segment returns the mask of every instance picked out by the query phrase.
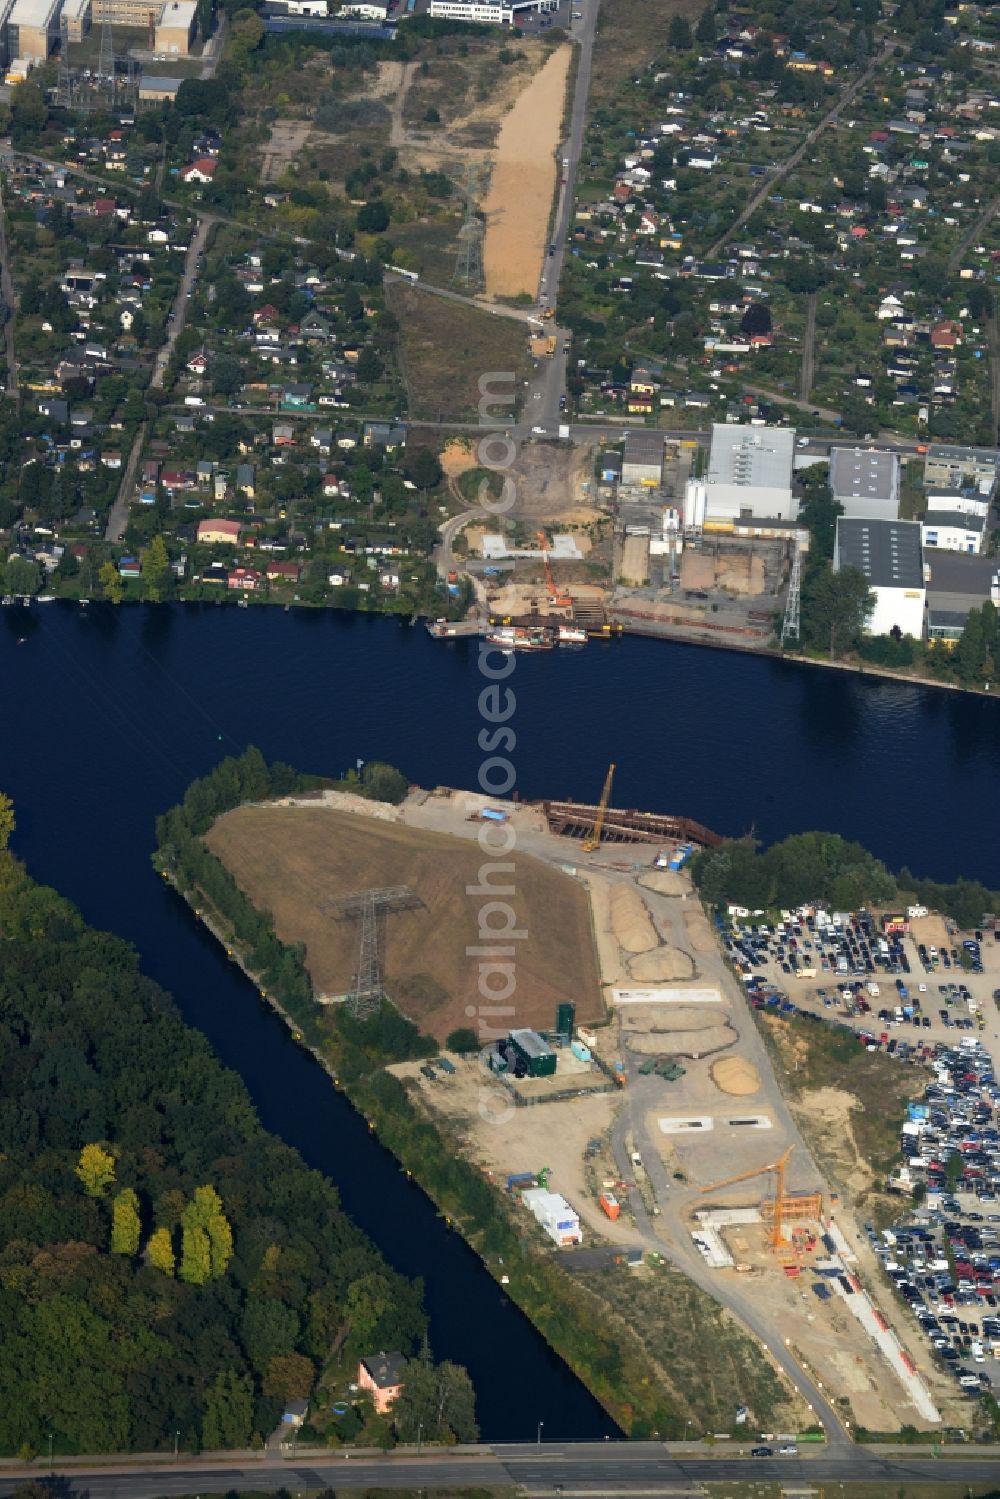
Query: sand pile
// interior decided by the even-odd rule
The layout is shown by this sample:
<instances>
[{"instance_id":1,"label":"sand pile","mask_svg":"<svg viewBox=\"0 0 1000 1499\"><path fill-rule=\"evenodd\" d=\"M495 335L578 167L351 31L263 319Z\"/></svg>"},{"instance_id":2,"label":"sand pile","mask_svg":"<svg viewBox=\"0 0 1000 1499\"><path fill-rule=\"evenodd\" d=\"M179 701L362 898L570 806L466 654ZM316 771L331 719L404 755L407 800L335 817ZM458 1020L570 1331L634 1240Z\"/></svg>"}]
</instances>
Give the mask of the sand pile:
<instances>
[{"instance_id":1,"label":"sand pile","mask_svg":"<svg viewBox=\"0 0 1000 1499\"><path fill-rule=\"evenodd\" d=\"M710 1068L710 1074L715 1085L724 1093L735 1096L746 1096L756 1093L760 1088L760 1079L758 1071L752 1062L739 1056L729 1056L716 1061Z\"/></svg>"},{"instance_id":2,"label":"sand pile","mask_svg":"<svg viewBox=\"0 0 1000 1499\"><path fill-rule=\"evenodd\" d=\"M658 893L669 896L681 895L687 892L690 884L679 873L667 870L658 870L640 877L639 883L646 888Z\"/></svg>"},{"instance_id":3,"label":"sand pile","mask_svg":"<svg viewBox=\"0 0 1000 1499\"><path fill-rule=\"evenodd\" d=\"M655 951L642 954L632 959L628 965L630 974L634 979L647 982L690 979L694 973L694 964L689 955L675 948L661 947Z\"/></svg>"},{"instance_id":4,"label":"sand pile","mask_svg":"<svg viewBox=\"0 0 1000 1499\"><path fill-rule=\"evenodd\" d=\"M690 942L695 952L711 952L716 946L711 928L702 908L689 902L684 914L685 925Z\"/></svg>"},{"instance_id":5,"label":"sand pile","mask_svg":"<svg viewBox=\"0 0 1000 1499\"><path fill-rule=\"evenodd\" d=\"M648 911L637 890L631 885L617 884L612 887L610 895L610 914L612 931L621 948L626 952L637 954L650 952L658 946L659 942Z\"/></svg>"}]
</instances>

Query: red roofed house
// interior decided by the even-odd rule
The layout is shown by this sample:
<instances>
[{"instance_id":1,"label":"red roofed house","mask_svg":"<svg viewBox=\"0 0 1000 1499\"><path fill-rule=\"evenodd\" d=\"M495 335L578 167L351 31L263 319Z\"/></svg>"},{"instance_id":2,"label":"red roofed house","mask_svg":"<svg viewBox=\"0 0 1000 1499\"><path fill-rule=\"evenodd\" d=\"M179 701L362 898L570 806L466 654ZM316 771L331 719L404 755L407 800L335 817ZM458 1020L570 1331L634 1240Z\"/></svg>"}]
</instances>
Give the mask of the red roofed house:
<instances>
[{"instance_id":1,"label":"red roofed house","mask_svg":"<svg viewBox=\"0 0 1000 1499\"><path fill-rule=\"evenodd\" d=\"M266 304L265 306L254 311L252 316L252 320L255 326L266 324L276 323L280 318L280 314L277 308L270 304Z\"/></svg>"},{"instance_id":2,"label":"red roofed house","mask_svg":"<svg viewBox=\"0 0 1000 1499\"><path fill-rule=\"evenodd\" d=\"M285 582L298 583L300 576L300 568L298 563L291 561L281 561L271 560L266 563L266 578L270 580Z\"/></svg>"},{"instance_id":3,"label":"red roofed house","mask_svg":"<svg viewBox=\"0 0 1000 1499\"><path fill-rule=\"evenodd\" d=\"M197 539L199 543L208 544L238 543L240 534L240 521L225 519L205 519L198 524Z\"/></svg>"},{"instance_id":4,"label":"red roofed house","mask_svg":"<svg viewBox=\"0 0 1000 1499\"><path fill-rule=\"evenodd\" d=\"M963 332L962 323L951 320L943 320L932 329L930 337L932 346L937 349L952 349L961 344Z\"/></svg>"},{"instance_id":5,"label":"red roofed house","mask_svg":"<svg viewBox=\"0 0 1000 1499\"><path fill-rule=\"evenodd\" d=\"M229 574L227 585L229 589L242 589L248 591L253 591L261 587L264 583L264 576L258 569L238 566Z\"/></svg>"},{"instance_id":6,"label":"red roofed house","mask_svg":"<svg viewBox=\"0 0 1000 1499\"><path fill-rule=\"evenodd\" d=\"M196 160L181 172L181 177L184 182L207 183L211 181L219 163L212 158L204 157Z\"/></svg>"}]
</instances>

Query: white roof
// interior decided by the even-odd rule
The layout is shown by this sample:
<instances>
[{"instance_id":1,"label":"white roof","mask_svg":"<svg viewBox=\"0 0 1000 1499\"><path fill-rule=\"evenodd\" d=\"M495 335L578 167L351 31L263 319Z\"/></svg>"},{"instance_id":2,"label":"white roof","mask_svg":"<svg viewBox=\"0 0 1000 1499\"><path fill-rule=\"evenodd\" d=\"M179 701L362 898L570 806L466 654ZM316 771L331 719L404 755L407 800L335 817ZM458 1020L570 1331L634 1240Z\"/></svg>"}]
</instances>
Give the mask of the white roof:
<instances>
[{"instance_id":1,"label":"white roof","mask_svg":"<svg viewBox=\"0 0 1000 1499\"><path fill-rule=\"evenodd\" d=\"M59 0L16 0L8 19L10 24L27 27L48 28L58 8Z\"/></svg>"},{"instance_id":2,"label":"white roof","mask_svg":"<svg viewBox=\"0 0 1000 1499\"><path fill-rule=\"evenodd\" d=\"M91 7L91 0L64 0L62 15L67 20L83 20Z\"/></svg>"},{"instance_id":3,"label":"white roof","mask_svg":"<svg viewBox=\"0 0 1000 1499\"><path fill-rule=\"evenodd\" d=\"M180 27L189 28L194 20L197 8L196 0L167 0L160 15L158 25L162 27Z\"/></svg>"}]
</instances>

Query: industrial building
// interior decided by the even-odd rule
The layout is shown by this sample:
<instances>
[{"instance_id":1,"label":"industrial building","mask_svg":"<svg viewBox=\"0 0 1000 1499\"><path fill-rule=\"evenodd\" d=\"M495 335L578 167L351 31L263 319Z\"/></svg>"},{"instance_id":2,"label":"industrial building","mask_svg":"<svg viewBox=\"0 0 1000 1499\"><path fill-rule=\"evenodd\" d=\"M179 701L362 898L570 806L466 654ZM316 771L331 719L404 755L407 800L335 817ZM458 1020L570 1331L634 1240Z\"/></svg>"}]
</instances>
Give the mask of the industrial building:
<instances>
[{"instance_id":1,"label":"industrial building","mask_svg":"<svg viewBox=\"0 0 1000 1499\"><path fill-rule=\"evenodd\" d=\"M195 35L197 11L196 0L167 0L155 29L155 46L157 53L178 56L187 55Z\"/></svg>"},{"instance_id":2,"label":"industrial building","mask_svg":"<svg viewBox=\"0 0 1000 1499\"><path fill-rule=\"evenodd\" d=\"M140 102L157 103L175 99L178 91L183 80L179 78L154 75L143 74L139 83L138 96Z\"/></svg>"},{"instance_id":3,"label":"industrial building","mask_svg":"<svg viewBox=\"0 0 1000 1499\"><path fill-rule=\"evenodd\" d=\"M67 40L72 43L81 42L90 29L92 18L92 0L64 0L61 18L65 26Z\"/></svg>"},{"instance_id":4,"label":"industrial building","mask_svg":"<svg viewBox=\"0 0 1000 1499\"><path fill-rule=\"evenodd\" d=\"M938 548L925 554L927 601L927 639L953 645L960 637L970 610L979 607L989 599L1000 608L1000 564L997 560Z\"/></svg>"},{"instance_id":5,"label":"industrial building","mask_svg":"<svg viewBox=\"0 0 1000 1499\"><path fill-rule=\"evenodd\" d=\"M658 488L662 485L664 456L664 439L661 433L643 431L632 431L627 434L621 472L622 485L649 488Z\"/></svg>"},{"instance_id":6,"label":"industrial building","mask_svg":"<svg viewBox=\"0 0 1000 1499\"><path fill-rule=\"evenodd\" d=\"M929 507L921 521L921 539L924 547L969 553L976 555L981 551L987 524L987 515L985 504L976 511L960 507Z\"/></svg>"},{"instance_id":7,"label":"industrial building","mask_svg":"<svg viewBox=\"0 0 1000 1499\"><path fill-rule=\"evenodd\" d=\"M690 481L689 487L703 482L705 520L768 519L795 521L798 506L792 495L792 477L796 435L793 429L741 424L714 423L708 469L703 481Z\"/></svg>"},{"instance_id":8,"label":"industrial building","mask_svg":"<svg viewBox=\"0 0 1000 1499\"><path fill-rule=\"evenodd\" d=\"M522 1193L522 1200L551 1239L559 1246L577 1245L583 1242L579 1216L562 1196L542 1188L532 1188Z\"/></svg>"},{"instance_id":9,"label":"industrial building","mask_svg":"<svg viewBox=\"0 0 1000 1499\"><path fill-rule=\"evenodd\" d=\"M924 626L925 587L919 523L839 517L837 521L833 569L855 568L864 574L875 596L875 607L866 627L866 633L873 635L889 634L895 629L908 636L921 639Z\"/></svg>"},{"instance_id":10,"label":"industrial building","mask_svg":"<svg viewBox=\"0 0 1000 1499\"><path fill-rule=\"evenodd\" d=\"M1000 466L1000 452L992 448L980 448L949 444L931 444L925 457L924 480L926 489L940 488L956 490L971 487L983 494L990 494L995 487Z\"/></svg>"},{"instance_id":11,"label":"industrial building","mask_svg":"<svg viewBox=\"0 0 1000 1499\"><path fill-rule=\"evenodd\" d=\"M430 0L429 13L432 17L440 17L465 21L499 25L515 25L519 16L531 13L543 13L557 8L552 0L498 0L498 4L487 0Z\"/></svg>"},{"instance_id":12,"label":"industrial building","mask_svg":"<svg viewBox=\"0 0 1000 1499\"><path fill-rule=\"evenodd\" d=\"M524 1066L527 1076L532 1077L552 1076L556 1071L557 1061L555 1050L539 1035L530 1029L518 1029L510 1032L509 1037L510 1046L515 1056Z\"/></svg>"},{"instance_id":13,"label":"industrial building","mask_svg":"<svg viewBox=\"0 0 1000 1499\"><path fill-rule=\"evenodd\" d=\"M58 19L60 0L16 0L6 19L7 57L45 61L58 38Z\"/></svg>"},{"instance_id":14,"label":"industrial building","mask_svg":"<svg viewBox=\"0 0 1000 1499\"><path fill-rule=\"evenodd\" d=\"M831 450L829 480L833 499L841 505L845 516L849 518L896 520L899 512L900 464L897 454L858 448L835 447Z\"/></svg>"}]
</instances>

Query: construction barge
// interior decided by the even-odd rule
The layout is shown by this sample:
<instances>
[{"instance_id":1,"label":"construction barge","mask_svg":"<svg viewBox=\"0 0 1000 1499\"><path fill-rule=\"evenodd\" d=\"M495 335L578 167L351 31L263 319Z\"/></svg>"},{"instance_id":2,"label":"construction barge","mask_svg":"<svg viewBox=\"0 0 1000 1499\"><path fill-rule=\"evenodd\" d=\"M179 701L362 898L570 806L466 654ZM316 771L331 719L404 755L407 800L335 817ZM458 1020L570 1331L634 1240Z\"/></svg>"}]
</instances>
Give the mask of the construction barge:
<instances>
[{"instance_id":1,"label":"construction barge","mask_svg":"<svg viewBox=\"0 0 1000 1499\"><path fill-rule=\"evenodd\" d=\"M599 839L603 843L662 843L668 841L697 844L702 847L718 848L724 840L717 833L686 817L607 807L603 812ZM532 804L541 810L546 820L549 831L562 836L586 841L594 838L602 810L601 806L562 801L545 800Z\"/></svg>"}]
</instances>

